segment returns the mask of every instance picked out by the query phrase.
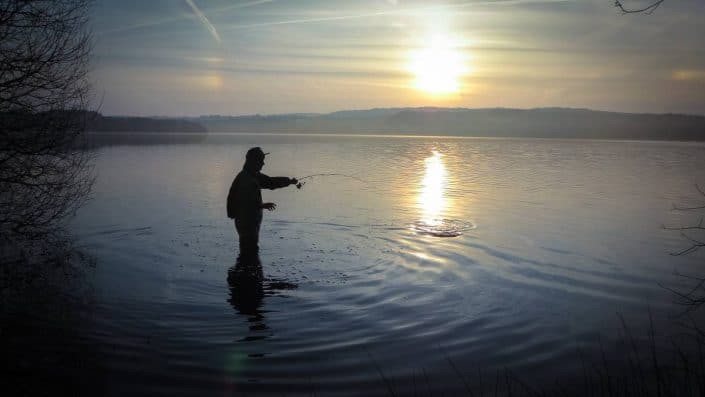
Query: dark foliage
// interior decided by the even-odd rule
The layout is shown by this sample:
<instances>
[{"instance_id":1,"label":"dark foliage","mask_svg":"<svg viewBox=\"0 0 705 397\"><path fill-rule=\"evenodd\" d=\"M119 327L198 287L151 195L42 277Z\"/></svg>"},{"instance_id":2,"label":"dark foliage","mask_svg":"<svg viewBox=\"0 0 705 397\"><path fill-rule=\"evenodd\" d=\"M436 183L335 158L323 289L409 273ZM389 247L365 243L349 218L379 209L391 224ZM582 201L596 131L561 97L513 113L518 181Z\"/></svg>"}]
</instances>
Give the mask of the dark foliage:
<instances>
[{"instance_id":1,"label":"dark foliage","mask_svg":"<svg viewBox=\"0 0 705 397\"><path fill-rule=\"evenodd\" d=\"M137 133L207 133L206 128L199 124L189 120L173 118L130 117L104 116L98 113L93 113L88 118L87 132L101 132L118 133L122 132Z\"/></svg>"}]
</instances>

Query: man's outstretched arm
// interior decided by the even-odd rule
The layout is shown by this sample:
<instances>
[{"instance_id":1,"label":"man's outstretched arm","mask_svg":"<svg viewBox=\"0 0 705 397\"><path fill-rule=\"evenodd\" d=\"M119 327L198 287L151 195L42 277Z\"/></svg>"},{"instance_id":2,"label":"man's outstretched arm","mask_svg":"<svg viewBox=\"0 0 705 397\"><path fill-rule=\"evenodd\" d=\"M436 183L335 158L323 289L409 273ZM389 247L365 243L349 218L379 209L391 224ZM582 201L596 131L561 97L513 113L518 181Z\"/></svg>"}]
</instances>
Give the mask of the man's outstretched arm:
<instances>
[{"instance_id":1,"label":"man's outstretched arm","mask_svg":"<svg viewBox=\"0 0 705 397\"><path fill-rule=\"evenodd\" d=\"M281 177L270 177L264 174L259 173L258 177L258 181L261 188L270 189L276 189L285 187L294 184L298 183L297 178Z\"/></svg>"}]
</instances>

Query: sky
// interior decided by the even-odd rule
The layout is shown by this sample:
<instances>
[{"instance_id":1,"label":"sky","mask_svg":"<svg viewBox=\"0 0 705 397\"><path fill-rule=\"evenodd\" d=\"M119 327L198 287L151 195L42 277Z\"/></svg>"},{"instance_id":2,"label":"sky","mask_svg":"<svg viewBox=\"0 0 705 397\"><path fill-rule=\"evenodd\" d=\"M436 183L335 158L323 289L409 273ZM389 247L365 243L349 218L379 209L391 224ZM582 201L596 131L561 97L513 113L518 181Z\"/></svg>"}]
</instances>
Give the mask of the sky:
<instances>
[{"instance_id":1,"label":"sky","mask_svg":"<svg viewBox=\"0 0 705 397\"><path fill-rule=\"evenodd\" d=\"M479 108L496 107L522 108L567 107L629 112L705 114L705 0L668 0L651 15L621 13L611 0L515 0L435 1L371 0L349 1L311 0L95 0L91 21L95 41L91 75L95 97L103 115L171 116L320 113L349 109L429 106ZM648 2L640 0L622 0L626 7L637 7Z\"/></svg>"}]
</instances>

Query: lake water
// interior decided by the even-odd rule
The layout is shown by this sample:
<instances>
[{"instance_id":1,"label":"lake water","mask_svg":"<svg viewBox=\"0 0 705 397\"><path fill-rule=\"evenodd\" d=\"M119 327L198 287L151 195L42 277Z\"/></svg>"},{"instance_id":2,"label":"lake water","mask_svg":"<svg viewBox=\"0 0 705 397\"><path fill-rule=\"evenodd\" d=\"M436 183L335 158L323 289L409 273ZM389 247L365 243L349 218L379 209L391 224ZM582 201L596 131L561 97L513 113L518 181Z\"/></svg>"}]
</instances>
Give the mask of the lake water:
<instances>
[{"instance_id":1,"label":"lake water","mask_svg":"<svg viewBox=\"0 0 705 397\"><path fill-rule=\"evenodd\" d=\"M620 313L638 338L646 338L650 311L659 335L675 333L672 316L683 310L660 284L680 289L690 284L673 271L702 275L702 254L670 255L689 246L682 236L661 226L685 226L699 221L694 213L672 210L673 204L692 205L700 201L694 183L705 183L705 144L689 143L416 137L255 136L225 134L194 144L112 146L98 149L94 197L71 224L79 248L97 260L89 279L92 286L90 313L75 338L91 348L105 393L112 395L158 394L173 395L385 395L461 393L470 379L494 383L496 370L507 368L525 383L540 387L561 378L569 382L582 369L575 348L593 355L602 350L616 351L621 330ZM307 179L305 186L263 192L264 200L277 203L277 211L265 213L260 239L264 297L242 296L228 286L227 275L237 257L237 242L232 221L226 218L224 198L250 146L261 146L269 153L263 172L273 177L336 173L350 176L318 176Z\"/></svg>"}]
</instances>

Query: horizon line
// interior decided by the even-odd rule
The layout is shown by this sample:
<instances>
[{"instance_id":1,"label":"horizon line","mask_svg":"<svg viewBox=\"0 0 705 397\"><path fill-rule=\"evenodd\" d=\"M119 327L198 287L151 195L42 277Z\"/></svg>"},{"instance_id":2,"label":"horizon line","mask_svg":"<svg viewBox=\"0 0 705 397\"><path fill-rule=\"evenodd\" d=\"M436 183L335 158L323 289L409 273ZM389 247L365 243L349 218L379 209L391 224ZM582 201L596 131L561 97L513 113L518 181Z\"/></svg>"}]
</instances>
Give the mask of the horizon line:
<instances>
[{"instance_id":1,"label":"horizon line","mask_svg":"<svg viewBox=\"0 0 705 397\"><path fill-rule=\"evenodd\" d=\"M418 106L396 107L391 106L389 107L382 107L342 109L326 112L308 112L304 111L296 112L274 113L221 114L176 115L138 115L116 114L104 114L97 110L95 111L105 117L123 117L146 118L179 119L186 119L208 117L229 117L233 118L242 117L251 117L253 116L266 117L300 115L321 116L344 112L359 112L381 110L421 110L426 109L449 110L455 110L459 111L468 110L520 110L525 111L553 109L622 114L645 115L673 115L686 116L705 117L705 113L691 113L670 111L666 112L627 111L595 109L584 107L548 106L524 108L499 106L491 107L455 107L433 106Z\"/></svg>"}]
</instances>

